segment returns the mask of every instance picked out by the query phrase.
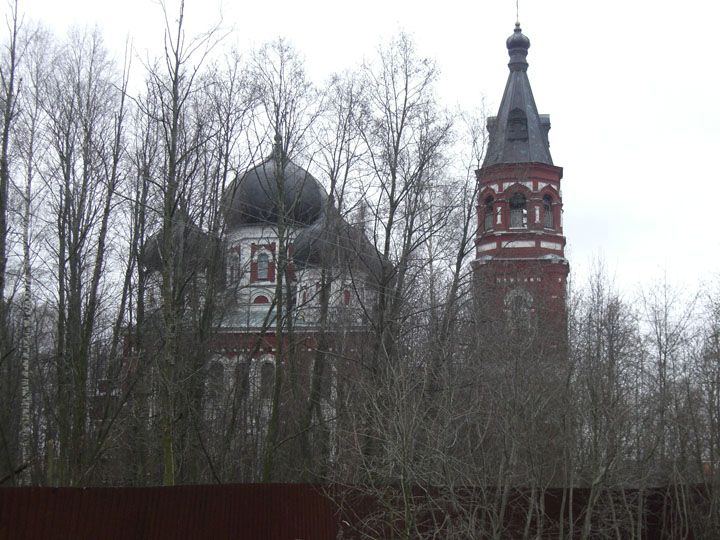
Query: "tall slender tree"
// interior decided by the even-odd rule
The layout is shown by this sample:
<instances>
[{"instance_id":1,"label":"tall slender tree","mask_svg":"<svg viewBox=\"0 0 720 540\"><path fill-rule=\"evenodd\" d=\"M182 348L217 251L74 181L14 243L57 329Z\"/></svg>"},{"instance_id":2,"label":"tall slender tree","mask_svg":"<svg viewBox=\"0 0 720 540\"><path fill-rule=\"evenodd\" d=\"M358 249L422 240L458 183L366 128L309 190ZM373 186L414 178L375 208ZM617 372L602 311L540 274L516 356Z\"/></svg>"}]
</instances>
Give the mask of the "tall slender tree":
<instances>
[{"instance_id":1,"label":"tall slender tree","mask_svg":"<svg viewBox=\"0 0 720 540\"><path fill-rule=\"evenodd\" d=\"M57 482L81 483L87 465L88 437L88 393L91 382L88 375L94 370L92 345L101 311L103 278L107 258L106 245L108 238L110 217L115 205L116 191L121 178L118 168L122 139L123 97L116 79L116 73L98 33L76 33L71 34L68 43L58 49L52 76L49 80L44 103L52 149L46 181L53 196L52 206L55 212L56 247L50 247L55 251L57 279L57 358L58 454Z\"/></svg>"}]
</instances>

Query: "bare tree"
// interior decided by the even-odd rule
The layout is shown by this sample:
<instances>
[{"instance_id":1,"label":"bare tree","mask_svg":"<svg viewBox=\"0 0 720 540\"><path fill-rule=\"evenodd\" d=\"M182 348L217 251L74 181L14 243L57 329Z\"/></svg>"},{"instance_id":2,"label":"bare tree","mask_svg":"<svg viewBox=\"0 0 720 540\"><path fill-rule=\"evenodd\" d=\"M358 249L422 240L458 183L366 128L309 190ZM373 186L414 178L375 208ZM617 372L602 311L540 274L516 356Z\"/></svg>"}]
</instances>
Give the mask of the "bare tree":
<instances>
[{"instance_id":1,"label":"bare tree","mask_svg":"<svg viewBox=\"0 0 720 540\"><path fill-rule=\"evenodd\" d=\"M369 121L364 126L362 135L367 147L367 159L370 175L368 190L372 197L373 235L383 261L392 261L392 265L383 264L378 287L377 304L373 309L373 348L366 360L371 381L387 375L385 368L396 360L401 346L402 321L406 314L408 294L425 263L420 256L421 248L433 232L431 215L438 211L444 214L445 208L433 208L429 199L433 183L439 180L442 164L441 151L448 144L451 122L436 104L433 87L437 74L434 64L430 60L418 58L408 36L401 35L380 51L377 64L364 67L365 88L367 92ZM368 455L375 453L373 437L370 433L366 440Z\"/></svg>"},{"instance_id":2,"label":"bare tree","mask_svg":"<svg viewBox=\"0 0 720 540\"><path fill-rule=\"evenodd\" d=\"M165 20L163 69L148 69L148 75L154 96L158 100L160 116L156 118L161 132L162 163L158 185L162 210L160 214L161 236L159 247L161 266L160 290L162 321L162 335L158 369L162 431L163 481L167 486L176 482L176 444L175 429L179 402L188 397L187 388L182 388L183 374L176 367L176 361L183 357L179 337L182 325L187 279L195 274L196 268L187 268L184 263L191 264L190 260L184 260L184 247L195 226L190 220L189 207L193 195L197 154L193 151L204 140L205 132L191 129L201 127L193 123L190 107L192 97L199 89L199 71L207 55L215 44L217 27L195 38L186 38L184 25L185 5L181 1L177 15L177 22L173 28L169 19L170 15L163 4Z\"/></svg>"},{"instance_id":3,"label":"bare tree","mask_svg":"<svg viewBox=\"0 0 720 540\"><path fill-rule=\"evenodd\" d=\"M10 138L17 115L17 97L18 85L16 78L18 72L19 56L20 18L16 1L13 5L7 22L9 39L6 45L6 52L3 56L0 71L2 118L2 124L0 128L0 340L2 344L0 348L0 360L4 360L10 352L10 336L7 325L6 286L7 253L8 247L8 200L11 181L10 176Z\"/></svg>"},{"instance_id":4,"label":"bare tree","mask_svg":"<svg viewBox=\"0 0 720 540\"><path fill-rule=\"evenodd\" d=\"M624 382L633 377L642 355L636 348L638 341L636 316L613 291L600 267L590 282L587 295L579 308L574 313L576 322L572 324L572 361L575 367L574 394L577 420L576 439L572 447L576 451L571 466L575 468L566 478L571 490L575 481L591 489L582 525L582 536L587 537L598 523L598 510L604 507L609 490L622 486L622 480L634 467L626 461L625 434L631 425L633 396L631 387ZM573 535L573 521L567 534Z\"/></svg>"},{"instance_id":5,"label":"bare tree","mask_svg":"<svg viewBox=\"0 0 720 540\"><path fill-rule=\"evenodd\" d=\"M87 414L89 375L92 369L92 344L101 310L101 299L110 216L115 204L116 191L121 178L118 168L120 154L123 111L123 93L118 91L113 66L108 60L99 34L74 33L66 45L57 51L53 76L49 81L44 102L52 151L45 182L52 193L57 245L50 248L56 256L58 321L57 330L57 400L58 411L57 440L59 452L56 482L81 483L87 462Z\"/></svg>"},{"instance_id":6,"label":"bare tree","mask_svg":"<svg viewBox=\"0 0 720 540\"><path fill-rule=\"evenodd\" d=\"M259 144L271 136L274 142L271 156L274 185L272 189L275 197L275 220L272 224L277 241L275 256L276 277L274 298L275 338L277 352L275 362L275 376L264 450L262 473L262 481L270 481L276 476L275 463L280 443L284 393L290 394L292 399L299 400L299 369L298 362L293 361L295 345L294 340L293 307L295 296L288 249L292 232L292 223L288 218L297 202L286 191L286 168L291 157L304 150L305 136L321 108L316 99L317 95L311 84L306 78L303 64L297 52L283 39L261 47L255 54L251 62L251 78L254 82L259 114L252 129ZM286 426L292 425L286 417Z\"/></svg>"},{"instance_id":7,"label":"bare tree","mask_svg":"<svg viewBox=\"0 0 720 540\"><path fill-rule=\"evenodd\" d=\"M10 246L10 223L9 219L13 164L12 137L16 127L19 110L17 105L19 89L19 77L24 36L21 19L16 2L10 5L10 12L6 21L8 36L0 63L0 104L2 112L0 128L0 368L4 378L3 394L9 397L7 404L15 403L16 359L16 341L11 327L10 316L11 295L7 289L8 283L8 258ZM20 385L19 394L21 413L16 421L11 414L4 413L0 418L0 445L4 462L2 466L16 482L16 472L21 472L28 466L29 452L29 439L28 435L29 411L28 405L29 393L26 364L21 360L19 376ZM15 439L15 429L9 428L15 421L19 422L19 438Z\"/></svg>"},{"instance_id":8,"label":"bare tree","mask_svg":"<svg viewBox=\"0 0 720 540\"><path fill-rule=\"evenodd\" d=\"M337 370L337 357L330 352L340 339L342 321L331 310L333 292L345 282L350 282L357 295L366 285L358 278L355 282L355 274L367 271L359 262L363 254L356 252L365 246L349 244L347 224L348 214L347 207L351 200L352 181L358 177L363 149L361 134L365 105L362 85L356 73L332 76L325 93L326 107L313 129L318 144L318 165L328 183L328 198L324 214L321 218L323 227L319 241L323 247L320 260L319 289L305 301L318 301L316 348L313 360L307 403L300 428L303 459L303 471L307 478L315 481L325 477L332 449L332 427L336 422L326 405L330 397L333 375ZM360 235L366 234L361 210L359 216L360 222L355 224Z\"/></svg>"},{"instance_id":9,"label":"bare tree","mask_svg":"<svg viewBox=\"0 0 720 540\"><path fill-rule=\"evenodd\" d=\"M24 67L25 91L21 96L22 111L16 136L18 155L25 186L17 186L18 191L22 190L22 209L21 213L22 233L22 291L20 333L21 377L21 401L20 449L21 461L27 461L32 464L26 477L28 481L39 476L35 441L38 437L33 432L33 408L37 409L38 404L34 403L31 378L37 380L37 366L31 366L33 355L33 313L34 309L33 286L33 261L37 251L32 244L38 240L38 231L34 230L35 217L39 200L34 182L38 174L38 165L46 148L46 142L43 138L41 129L46 119L43 110L43 97L45 72L50 64L48 52L51 42L49 34L40 30L33 32L27 51L27 60Z\"/></svg>"}]
</instances>

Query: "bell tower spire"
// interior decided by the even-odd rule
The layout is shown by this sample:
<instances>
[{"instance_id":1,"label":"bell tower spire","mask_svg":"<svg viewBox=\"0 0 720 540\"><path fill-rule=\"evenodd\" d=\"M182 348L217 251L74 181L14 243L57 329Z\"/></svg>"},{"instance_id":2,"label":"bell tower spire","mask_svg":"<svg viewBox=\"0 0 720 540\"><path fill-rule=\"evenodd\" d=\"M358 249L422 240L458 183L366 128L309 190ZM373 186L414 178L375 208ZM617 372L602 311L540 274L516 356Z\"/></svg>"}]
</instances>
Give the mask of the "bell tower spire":
<instances>
[{"instance_id":1,"label":"bell tower spire","mask_svg":"<svg viewBox=\"0 0 720 540\"><path fill-rule=\"evenodd\" d=\"M482 167L476 173L479 189L475 269L480 302L491 318L504 320L524 314L537 327L542 324L544 335L564 336L566 332L566 284L569 268L564 252L566 242L562 227L562 202L560 184L563 174L562 168L554 165L550 152L548 137L550 118L538 112L527 74L527 56L531 41L523 34L519 22L506 42L509 59L509 74L497 115L488 119L489 144Z\"/></svg>"},{"instance_id":2,"label":"bell tower spire","mask_svg":"<svg viewBox=\"0 0 720 540\"><path fill-rule=\"evenodd\" d=\"M549 149L548 134L550 127L549 115L539 115L527 74L528 65L527 58L530 41L523 33L518 21L512 35L507 39L506 44L510 59L508 66L510 71L497 116L488 118L488 126L490 140L483 167L501 163L523 163L534 162L553 165Z\"/></svg>"}]
</instances>

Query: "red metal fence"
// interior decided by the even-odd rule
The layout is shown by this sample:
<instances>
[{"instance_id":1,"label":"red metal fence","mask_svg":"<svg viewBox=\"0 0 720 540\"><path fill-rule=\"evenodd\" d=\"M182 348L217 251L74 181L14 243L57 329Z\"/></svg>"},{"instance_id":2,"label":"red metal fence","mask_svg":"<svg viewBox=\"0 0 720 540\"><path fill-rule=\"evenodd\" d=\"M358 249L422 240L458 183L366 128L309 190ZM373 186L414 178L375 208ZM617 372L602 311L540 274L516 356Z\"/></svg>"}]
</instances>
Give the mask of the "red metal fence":
<instances>
[{"instance_id":1,"label":"red metal fence","mask_svg":"<svg viewBox=\"0 0 720 540\"><path fill-rule=\"evenodd\" d=\"M296 484L249 484L221 486L208 485L138 488L0 488L0 539L133 539L197 538L208 539L225 538L283 540L336 540L335 506L316 486Z\"/></svg>"},{"instance_id":2,"label":"red metal fence","mask_svg":"<svg viewBox=\"0 0 720 540\"><path fill-rule=\"evenodd\" d=\"M172 487L122 488L0 488L0 539L173 539L190 538L213 539L233 538L257 540L336 540L342 528L342 538L384 538L394 536L403 529L407 515L403 513L403 506L412 503L413 535L433 532L436 538L447 537L453 530L456 538L474 538L468 531L490 531L479 522L493 514L492 502L498 493L491 488L469 487L451 490L443 488L417 488L403 494L395 485L380 486L373 490L359 486L322 486L303 484L240 484L236 485L192 485ZM710 486L681 486L677 485L644 490L628 489L606 491L593 507L591 537L628 537L629 529L641 532L641 538L720 538L720 518ZM556 538L562 525L567 536L573 523L571 536L580 538L591 491L577 488L571 491L551 488L541 493L542 525L538 530L535 518L528 522L528 508L538 508L539 499L528 489L510 489L503 511L495 514L504 537L512 538L524 535ZM630 523L616 512L633 514L638 507L638 501L642 501L642 511ZM456 529L464 525L463 533Z\"/></svg>"}]
</instances>

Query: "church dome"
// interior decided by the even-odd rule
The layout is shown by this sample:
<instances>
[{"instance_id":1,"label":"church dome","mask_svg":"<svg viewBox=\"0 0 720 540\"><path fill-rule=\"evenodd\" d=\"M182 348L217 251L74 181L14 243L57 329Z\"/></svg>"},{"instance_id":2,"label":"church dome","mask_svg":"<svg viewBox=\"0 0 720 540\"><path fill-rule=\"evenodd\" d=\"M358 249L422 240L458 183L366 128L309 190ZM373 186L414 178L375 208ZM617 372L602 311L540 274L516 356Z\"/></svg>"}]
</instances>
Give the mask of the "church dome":
<instances>
[{"instance_id":1,"label":"church dome","mask_svg":"<svg viewBox=\"0 0 720 540\"><path fill-rule=\"evenodd\" d=\"M514 31L512 35L506 39L506 45L508 50L517 49L523 49L527 50L530 46L530 41L528 37L523 34L520 25L520 23L516 23Z\"/></svg>"},{"instance_id":2,"label":"church dome","mask_svg":"<svg viewBox=\"0 0 720 540\"><path fill-rule=\"evenodd\" d=\"M336 209L328 207L320 218L312 226L305 228L298 233L294 241L293 260L298 268L317 267L324 265L337 268L352 268L362 271L374 283L378 283L392 274L392 265L388 263L369 241L362 230L347 223L338 213Z\"/></svg>"},{"instance_id":3,"label":"church dome","mask_svg":"<svg viewBox=\"0 0 720 540\"><path fill-rule=\"evenodd\" d=\"M231 229L242 225L277 222L279 207L279 191L276 176L276 161L272 156L234 180L225 190L224 201L227 227ZM289 223L297 225L308 225L314 222L321 214L325 193L318 181L307 171L285 158L284 163L283 201L285 218Z\"/></svg>"},{"instance_id":4,"label":"church dome","mask_svg":"<svg viewBox=\"0 0 720 540\"><path fill-rule=\"evenodd\" d=\"M210 243L210 239L207 234L200 230L185 210L178 208L174 213L171 221L173 252L176 259L175 264L181 264L189 272L198 270L206 266ZM162 253L163 233L162 228L146 240L143 253L141 255L141 262L148 272L161 272L164 266Z\"/></svg>"}]
</instances>

